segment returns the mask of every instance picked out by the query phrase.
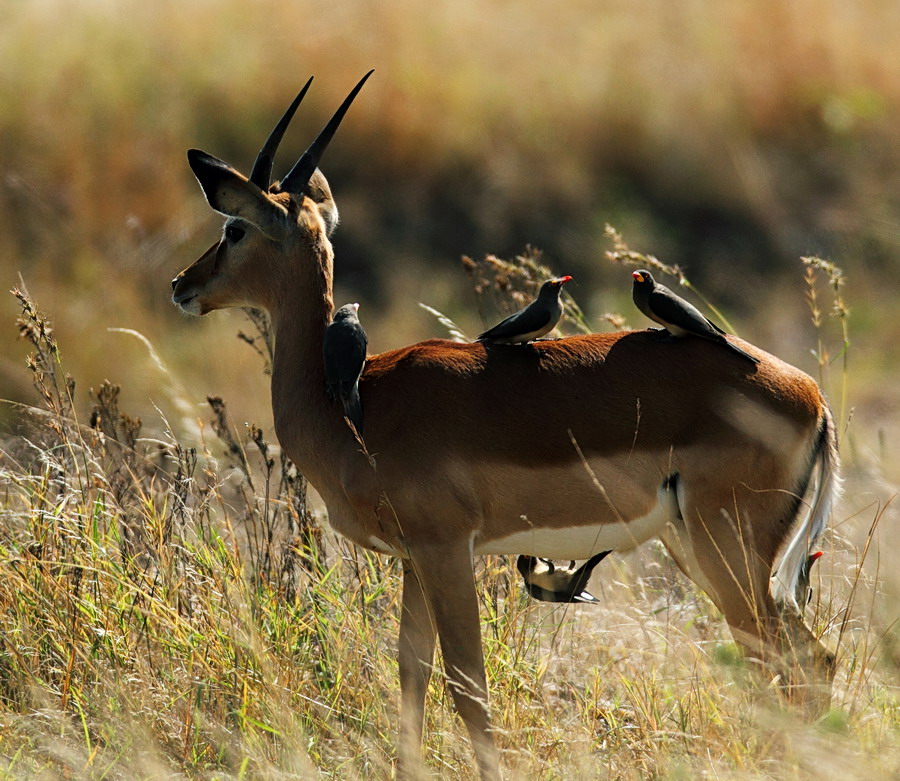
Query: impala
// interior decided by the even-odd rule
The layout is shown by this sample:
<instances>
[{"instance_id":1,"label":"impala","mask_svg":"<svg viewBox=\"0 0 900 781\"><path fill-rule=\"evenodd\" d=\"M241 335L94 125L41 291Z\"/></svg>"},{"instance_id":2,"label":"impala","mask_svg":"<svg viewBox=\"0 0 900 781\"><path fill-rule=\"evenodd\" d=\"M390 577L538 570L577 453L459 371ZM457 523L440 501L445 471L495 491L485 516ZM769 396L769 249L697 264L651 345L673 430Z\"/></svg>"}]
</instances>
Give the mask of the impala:
<instances>
[{"instance_id":1,"label":"impala","mask_svg":"<svg viewBox=\"0 0 900 781\"><path fill-rule=\"evenodd\" d=\"M327 396L321 344L332 313L333 250L329 239L339 214L318 162L367 73L283 181L270 184L274 152L309 83L290 106L262 148L248 178L220 160L195 149L188 152L189 163L211 207L226 217L222 239L173 280L173 301L185 312L199 316L224 307L259 307L270 315L276 338L271 386L276 434L285 451L323 497L333 528L362 547L403 558L404 571L399 650L401 694L400 772L418 775L425 700L436 638L440 638L448 687L470 736L483 780L500 778L498 756L490 726L473 560L479 554L518 554L561 559L586 559L599 551L628 549L659 536L680 568L707 593L724 616L737 642L756 658L793 667L791 681L818 681L827 691L831 658L801 619L803 569L826 520L839 483L835 425L824 397L811 377L748 343L728 337L760 360L757 366L701 338L666 341L651 331L597 334L512 346L430 340L369 357L359 387L364 410L363 447L343 418L341 404ZM802 667L816 675L796 678Z\"/></svg>"}]
</instances>

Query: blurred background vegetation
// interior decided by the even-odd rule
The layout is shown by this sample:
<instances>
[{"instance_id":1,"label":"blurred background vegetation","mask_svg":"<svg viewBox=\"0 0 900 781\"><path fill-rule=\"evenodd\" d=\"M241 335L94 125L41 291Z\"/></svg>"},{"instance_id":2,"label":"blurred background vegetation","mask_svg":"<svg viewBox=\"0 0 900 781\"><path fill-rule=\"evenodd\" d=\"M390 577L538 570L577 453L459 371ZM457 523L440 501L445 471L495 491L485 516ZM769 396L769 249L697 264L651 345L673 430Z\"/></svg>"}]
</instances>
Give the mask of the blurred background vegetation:
<instances>
[{"instance_id":1,"label":"blurred background vegetation","mask_svg":"<svg viewBox=\"0 0 900 781\"><path fill-rule=\"evenodd\" d=\"M363 72L376 69L323 162L343 218L335 241L338 302L359 300L375 352L443 333L435 320L415 305L424 300L475 334L496 313L480 311L458 261L462 255L511 257L533 244L555 271L576 276L572 292L590 318L618 310L634 328L646 324L630 305L628 276L604 259L606 222L620 230L631 246L685 267L692 281L721 305L742 336L812 372L815 368L799 257L817 253L845 268L853 317L853 392L863 414L885 426L898 409L891 386L900 324L893 311L900 268L900 5L884 1L584 2L559 4L495 2L411 3L389 0L346 3L98 0L90 3L0 0L0 278L11 287L20 275L38 304L52 316L82 383L135 378L125 389L128 405L152 416L145 389L157 380L145 349L136 339L108 327L140 330L199 402L210 392L227 394L238 415L265 421L268 407L251 350L228 344L243 320L240 313L216 314L202 322L184 322L169 302L169 280L218 236L220 220L208 210L186 164L184 150L197 145L246 171L272 124L309 74L317 80L282 147L276 171L285 171ZM0 397L31 398L13 323L17 305L10 296L0 300Z\"/></svg>"},{"instance_id":2,"label":"blurred background vegetation","mask_svg":"<svg viewBox=\"0 0 900 781\"><path fill-rule=\"evenodd\" d=\"M360 301L372 352L447 333L419 301L445 312L470 336L500 316L490 295L478 296L459 258L513 257L535 246L552 271L574 275L571 292L596 330L613 328L605 314L619 312L631 328L647 325L631 305L629 268L608 261L610 223L633 249L679 266L745 338L820 378L840 416L848 487L827 539L815 621L846 650L835 701L851 724L839 757L822 764L844 722L821 734L778 730L814 778L894 778L897 765L898 573L882 553L897 549L896 485L900 483L897 296L900 268L900 4L886 0L611 0L607 2L378 2L328 3L220 0L0 1L0 282L25 287L53 322L66 370L76 378L75 412L83 424L102 407L114 421L119 408L143 419L141 448L170 447L180 460L170 481L132 471L134 513L151 531L178 512L195 445L204 471L191 485L229 524L227 505L243 485L232 461L242 446L225 444L206 396L223 396L238 440L253 420L273 442L269 394L259 355L236 336L256 329L238 310L187 320L170 304L170 279L218 238L222 221L209 210L186 164L185 149L198 146L247 172L264 137L308 76L317 78L282 146L275 173L286 171L360 76L376 68L322 162L343 218L335 235L337 302ZM106 478L48 487L11 470L0 521L1 605L21 608L41 586L52 595L19 612L37 637L60 637L57 653L34 654L35 678L0 676L0 695L61 676L65 711L74 668L93 698L93 679L141 698L162 671L193 686L196 640L174 610L187 581L198 604L218 611L221 581L234 580L242 610L215 613L234 635L233 644L302 698L317 675L304 610L314 609L340 686L316 685L343 720L355 712L385 769L396 724L394 653L398 576L390 561L329 541L341 579L314 577L322 590L291 614L279 597L266 607L232 546L195 543L191 526L177 546L157 535L159 571L175 573L165 593L143 582L134 589L165 618L149 633L165 653L143 655L143 645L110 655L119 674L96 662L95 620L75 622L66 575L42 573L23 539L89 516ZM550 636L564 648L548 678L527 668L544 636L507 601L486 632L498 713L517 746L526 734L571 773L572 718L582 718L622 777L700 777L677 763L654 710L672 688L685 715L671 736L728 734L687 750L737 768L728 778L768 776L773 756L753 719L734 718L752 707L716 668L728 634L706 601L673 582L653 548L647 545L602 584L610 609L570 623L547 611ZM255 728L245 712L254 703L286 718L284 733L318 736L297 755L350 778L317 741L347 732L346 721L319 723L318 703L257 696L260 676L231 676L232 643L221 641L207 660L224 689L208 694L211 723L236 710L245 739ZM228 741L196 738L168 688L160 687L146 707L167 723L153 733L161 751L190 769L233 765L239 778L258 747L251 740L233 762L202 753ZM35 403L25 359L36 331L16 332L19 301L0 294L0 399ZM120 518L114 510L106 538L80 539L94 572L107 573L131 620L131 560L111 555ZM670 675L656 667L622 668L621 660L640 653L640 637L687 659ZM134 464L96 442L107 476L114 488ZM255 530L272 503L267 479L265 497L246 493L248 527ZM547 714L522 705L529 686L566 717L526 727ZM468 747L430 728L440 756L452 749L467 767ZM372 622L354 603L379 604L389 597L384 619ZM3 436L20 421L14 404L0 404ZM208 563L211 576L185 581L177 567ZM358 662L357 639L366 637L377 674ZM85 725L86 755L69 764L90 766L94 738ZM431 708L435 718L459 731L448 708ZM111 618L106 643L129 635ZM585 778L594 777L596 754L584 751ZM55 601L61 630L43 630ZM815 254L843 268L802 265ZM694 660L715 644L701 676ZM250 770L272 759L266 742ZM68 447L46 445L48 464ZM571 710L568 686L578 688L579 709ZM40 449L41 437L7 443ZM806 777L788 761L782 777ZM845 624L857 593L858 618ZM178 653L169 641L184 630Z\"/></svg>"}]
</instances>

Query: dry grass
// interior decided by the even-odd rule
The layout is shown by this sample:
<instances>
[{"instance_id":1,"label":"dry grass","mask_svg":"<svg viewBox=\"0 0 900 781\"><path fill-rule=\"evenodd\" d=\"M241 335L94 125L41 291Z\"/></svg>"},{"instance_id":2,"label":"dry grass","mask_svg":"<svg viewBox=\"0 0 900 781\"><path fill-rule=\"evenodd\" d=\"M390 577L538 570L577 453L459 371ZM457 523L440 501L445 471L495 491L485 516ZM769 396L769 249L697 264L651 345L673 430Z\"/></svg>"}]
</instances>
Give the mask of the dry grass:
<instances>
[{"instance_id":1,"label":"dry grass","mask_svg":"<svg viewBox=\"0 0 900 781\"><path fill-rule=\"evenodd\" d=\"M140 421L119 410L119 389L107 384L93 392L89 418L79 419L75 381L65 374L55 334L25 294L20 293L20 332L34 348L30 365L41 403L21 410L21 435L7 440L0 463L3 515L0 530L0 744L6 778L387 778L392 771L397 720L396 645L401 577L395 564L352 547L322 529L325 519L309 513L304 483L254 425L238 432L220 399L211 398L197 449L179 444L179 433L166 426L148 437ZM880 552L896 544L896 510L874 471L855 470L826 547L810 616L828 644L841 646L833 709L816 722L804 721L748 672L716 611L653 544L600 570L593 586L604 608L547 606L527 601L505 559L489 556L481 565L483 629L493 707L507 774L512 778L724 779L892 779L900 769L900 659L895 607L900 581L880 566ZM473 778L469 746L438 680L429 694L426 756L441 777ZM511 277L528 289L549 271L527 254L516 261L475 264L486 287ZM264 334L249 336L266 357Z\"/></svg>"}]
</instances>

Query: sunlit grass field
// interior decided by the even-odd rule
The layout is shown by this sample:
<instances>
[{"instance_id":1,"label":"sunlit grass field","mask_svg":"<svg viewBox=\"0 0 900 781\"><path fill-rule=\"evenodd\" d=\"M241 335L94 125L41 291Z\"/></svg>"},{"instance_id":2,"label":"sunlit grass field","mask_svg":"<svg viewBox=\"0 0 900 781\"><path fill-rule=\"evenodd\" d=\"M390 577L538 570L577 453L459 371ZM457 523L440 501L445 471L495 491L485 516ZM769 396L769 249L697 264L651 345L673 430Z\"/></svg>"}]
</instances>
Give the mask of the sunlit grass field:
<instances>
[{"instance_id":1,"label":"sunlit grass field","mask_svg":"<svg viewBox=\"0 0 900 781\"><path fill-rule=\"evenodd\" d=\"M443 311L470 336L516 304L508 293L531 288L536 261L575 276L566 329L646 326L630 304L629 244L680 268L685 296L712 304L740 335L816 376L832 401L841 429L846 488L823 544L807 618L839 656L832 709L818 720L801 718L740 659L722 618L656 545L603 563L590 586L603 606L548 606L526 599L511 561L491 556L481 561L481 612L492 707L508 779L896 779L900 773L900 662L897 486L900 482L896 294L900 277L900 12L887 2L566 3L282 3L0 1L0 283L23 292L0 299L0 777L63 779L389 778L393 771L399 702L396 656L401 575L395 562L354 548L329 532L324 511L273 441L265 361L238 333L262 342L254 322L238 311L187 321L169 304L169 279L209 245L220 231L185 163L184 150L197 145L246 171L273 122L309 75L317 77L278 158L285 171L362 73L376 68L323 162L343 219L335 235L337 302L358 300L373 352L448 332L419 302ZM427 701L426 760L440 778L475 778L470 746L437 676ZM500 269L517 281L510 289L479 284L478 273ZM486 253L524 258L502 267L481 261Z\"/></svg>"},{"instance_id":2,"label":"sunlit grass field","mask_svg":"<svg viewBox=\"0 0 900 781\"><path fill-rule=\"evenodd\" d=\"M165 419L153 433L121 406L119 388L108 383L88 392L90 413L81 417L78 380L66 373L65 344L21 291L19 331L34 349L28 363L39 403L18 407L22 435L8 439L0 456L0 486L5 494L0 549L3 643L0 647L0 733L5 775L14 778L314 778L391 777L398 718L396 652L401 574L393 561L355 549L332 534L301 479L257 426L236 426L225 400L210 396L206 413L183 435ZM528 601L509 560L491 556L480 563L483 629L493 708L506 771L511 778L895 778L900 766L896 608L899 582L888 553L897 542L893 491L872 459L850 464L845 498L827 535L808 618L840 656L832 709L812 720L784 705L775 680L768 684L740 657L723 622L707 599L679 574L662 547L652 544L600 567L592 586L603 606L547 606ZM437 675L428 698L426 756L440 777L474 778L469 748ZM479 285L483 295L502 297L534 282L535 258L525 256L509 264L493 261L472 270L477 279L502 278L501 288ZM806 283L813 305L843 306L838 269L811 259ZM630 251L617 234L612 255L619 263L655 261ZM174 406L189 408L168 368L158 366ZM568 301L567 326L579 328L577 304ZM261 335L250 326L247 333L266 354ZM821 331L820 353L835 335Z\"/></svg>"}]
</instances>

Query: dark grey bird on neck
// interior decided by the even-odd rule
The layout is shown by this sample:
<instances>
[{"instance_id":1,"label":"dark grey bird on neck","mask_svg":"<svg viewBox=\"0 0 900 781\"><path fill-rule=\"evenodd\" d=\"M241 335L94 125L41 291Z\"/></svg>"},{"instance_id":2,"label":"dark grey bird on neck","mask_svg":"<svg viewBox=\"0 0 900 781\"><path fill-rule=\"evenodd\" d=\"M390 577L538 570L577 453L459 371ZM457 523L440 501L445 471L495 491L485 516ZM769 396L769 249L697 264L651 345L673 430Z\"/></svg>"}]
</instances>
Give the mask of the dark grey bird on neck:
<instances>
[{"instance_id":1,"label":"dark grey bird on neck","mask_svg":"<svg viewBox=\"0 0 900 781\"><path fill-rule=\"evenodd\" d=\"M542 285L536 299L522 310L505 319L479 336L478 341L502 344L511 344L524 343L543 336L551 331L557 324L562 314L562 306L559 297L563 285L573 278L567 275L549 280Z\"/></svg>"},{"instance_id":2,"label":"dark grey bird on neck","mask_svg":"<svg viewBox=\"0 0 900 781\"><path fill-rule=\"evenodd\" d=\"M324 334L323 351L326 379L326 387L329 397L333 400L339 398L342 402L345 416L349 419L358 432L361 432L363 418L358 387L358 381L365 365L367 345L367 336L359 321L357 314L359 307L358 302L341 306L334 314L332 322L327 326Z\"/></svg>"},{"instance_id":3,"label":"dark grey bird on neck","mask_svg":"<svg viewBox=\"0 0 900 781\"><path fill-rule=\"evenodd\" d=\"M557 567L548 559L522 555L517 558L517 567L523 578L526 590L532 598L542 601L561 603L595 603L600 602L585 589L596 565L606 557L611 551L597 553L576 569L572 561L568 567Z\"/></svg>"},{"instance_id":4,"label":"dark grey bird on neck","mask_svg":"<svg viewBox=\"0 0 900 781\"><path fill-rule=\"evenodd\" d=\"M656 283L649 271L641 270L632 273L633 281L633 300L638 309L649 318L662 326L674 337L680 338L690 334L721 344L730 350L755 364L759 363L758 359L725 338L725 332L713 323L691 304L678 296L662 284Z\"/></svg>"}]
</instances>

